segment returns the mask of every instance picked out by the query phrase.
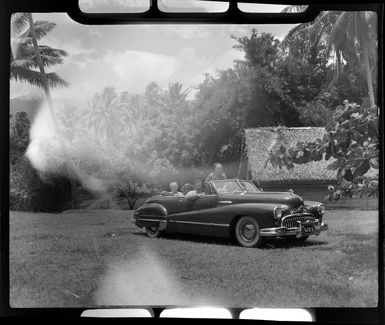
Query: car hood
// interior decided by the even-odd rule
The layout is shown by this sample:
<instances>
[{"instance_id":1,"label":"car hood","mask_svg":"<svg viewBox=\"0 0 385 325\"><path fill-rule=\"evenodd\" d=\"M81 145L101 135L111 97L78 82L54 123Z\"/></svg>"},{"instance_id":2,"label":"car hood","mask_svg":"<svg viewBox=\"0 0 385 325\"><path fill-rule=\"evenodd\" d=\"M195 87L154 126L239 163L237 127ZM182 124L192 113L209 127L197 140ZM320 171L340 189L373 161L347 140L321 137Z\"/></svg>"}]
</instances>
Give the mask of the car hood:
<instances>
[{"instance_id":1,"label":"car hood","mask_svg":"<svg viewBox=\"0 0 385 325\"><path fill-rule=\"evenodd\" d=\"M228 200L232 202L232 204L245 203L266 203L280 205L284 207L284 210L290 210L298 207L304 203L302 198L295 194L290 194L290 192L260 192L256 193L247 192L241 193L223 194L219 196L220 200Z\"/></svg>"}]
</instances>

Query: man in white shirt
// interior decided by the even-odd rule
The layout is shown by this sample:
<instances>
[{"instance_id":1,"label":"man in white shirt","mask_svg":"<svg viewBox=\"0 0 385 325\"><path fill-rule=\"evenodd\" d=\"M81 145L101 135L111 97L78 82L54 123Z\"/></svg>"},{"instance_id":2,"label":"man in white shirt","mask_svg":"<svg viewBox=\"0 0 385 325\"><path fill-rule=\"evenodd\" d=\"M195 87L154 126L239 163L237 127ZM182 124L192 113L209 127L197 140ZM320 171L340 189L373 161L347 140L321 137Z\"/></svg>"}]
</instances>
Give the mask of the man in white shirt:
<instances>
[{"instance_id":1,"label":"man in white shirt","mask_svg":"<svg viewBox=\"0 0 385 325\"><path fill-rule=\"evenodd\" d=\"M202 191L202 184L201 180L196 180L195 183L195 190L189 191L186 195L185 197L189 199L194 200L205 194Z\"/></svg>"}]
</instances>

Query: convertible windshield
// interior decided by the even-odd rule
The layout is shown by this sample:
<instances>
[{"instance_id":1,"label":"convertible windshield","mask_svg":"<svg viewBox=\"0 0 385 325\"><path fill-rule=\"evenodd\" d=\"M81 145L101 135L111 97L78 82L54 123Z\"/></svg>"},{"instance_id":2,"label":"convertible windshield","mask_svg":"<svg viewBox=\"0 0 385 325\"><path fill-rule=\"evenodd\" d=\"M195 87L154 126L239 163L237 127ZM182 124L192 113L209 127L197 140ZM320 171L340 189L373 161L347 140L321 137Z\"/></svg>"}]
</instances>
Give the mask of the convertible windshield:
<instances>
[{"instance_id":1,"label":"convertible windshield","mask_svg":"<svg viewBox=\"0 0 385 325\"><path fill-rule=\"evenodd\" d=\"M238 192L242 192L244 191L242 187L234 180L226 180L222 181L215 181L214 184L216 189L218 193L223 194L223 193Z\"/></svg>"},{"instance_id":2,"label":"convertible windshield","mask_svg":"<svg viewBox=\"0 0 385 325\"><path fill-rule=\"evenodd\" d=\"M257 187L250 182L246 181L239 181L244 189L248 192L260 192Z\"/></svg>"}]
</instances>

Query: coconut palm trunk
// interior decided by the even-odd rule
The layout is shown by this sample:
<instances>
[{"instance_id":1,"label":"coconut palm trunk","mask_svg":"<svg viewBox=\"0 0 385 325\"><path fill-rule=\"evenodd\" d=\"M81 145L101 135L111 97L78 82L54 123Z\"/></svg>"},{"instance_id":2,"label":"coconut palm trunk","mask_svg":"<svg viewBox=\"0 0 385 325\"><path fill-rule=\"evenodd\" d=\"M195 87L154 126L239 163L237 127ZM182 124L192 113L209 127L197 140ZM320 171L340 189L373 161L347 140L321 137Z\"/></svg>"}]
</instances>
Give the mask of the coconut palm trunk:
<instances>
[{"instance_id":1,"label":"coconut palm trunk","mask_svg":"<svg viewBox=\"0 0 385 325\"><path fill-rule=\"evenodd\" d=\"M36 57L40 72L43 86L44 90L46 96L50 114L52 119L55 131L58 137L62 153L63 153L68 174L70 181L71 187L72 205L72 209L78 208L78 205L76 191L75 173L70 160L64 144L63 137L56 117L54 108L51 97L50 90L46 76L43 62L41 58L36 36L32 14L28 12L28 19L30 27L32 43L35 51Z\"/></svg>"},{"instance_id":2,"label":"coconut palm trunk","mask_svg":"<svg viewBox=\"0 0 385 325\"><path fill-rule=\"evenodd\" d=\"M367 41L364 42L363 51L363 61L366 78L368 90L368 94L371 106L373 106L375 105L375 101L373 87L371 74L369 62L368 46Z\"/></svg>"}]
</instances>

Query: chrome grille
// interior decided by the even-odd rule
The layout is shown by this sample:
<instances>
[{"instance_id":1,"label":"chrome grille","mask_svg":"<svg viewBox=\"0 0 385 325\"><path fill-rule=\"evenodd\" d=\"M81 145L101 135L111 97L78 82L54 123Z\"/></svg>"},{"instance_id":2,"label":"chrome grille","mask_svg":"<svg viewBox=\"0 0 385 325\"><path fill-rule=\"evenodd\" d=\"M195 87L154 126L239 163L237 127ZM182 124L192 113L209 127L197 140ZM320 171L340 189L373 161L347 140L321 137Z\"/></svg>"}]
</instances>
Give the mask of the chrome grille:
<instances>
[{"instance_id":1,"label":"chrome grille","mask_svg":"<svg viewBox=\"0 0 385 325\"><path fill-rule=\"evenodd\" d=\"M288 216L283 218L282 222L282 226L287 228L298 227L298 225L297 221L303 222L311 220L312 221L316 220L311 216L309 215L296 215L294 216Z\"/></svg>"}]
</instances>

